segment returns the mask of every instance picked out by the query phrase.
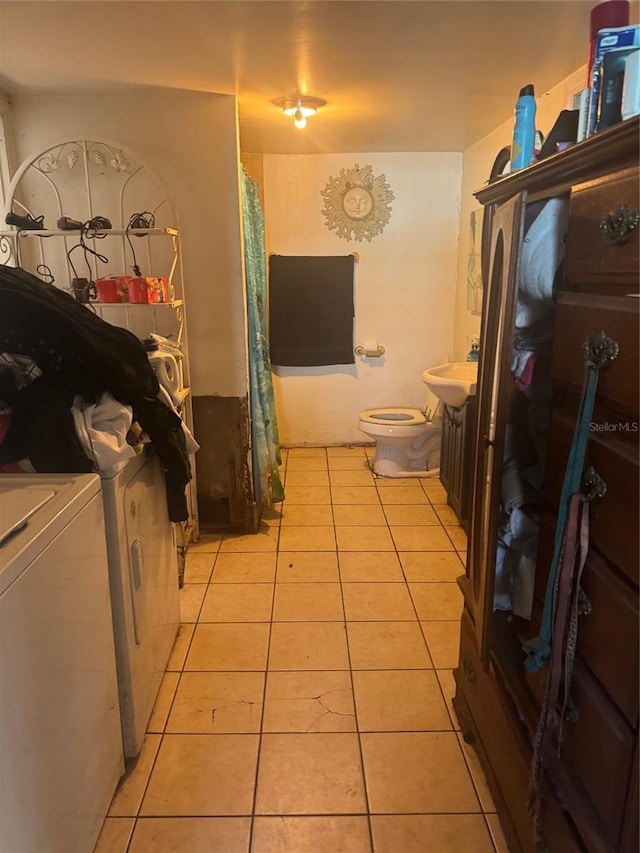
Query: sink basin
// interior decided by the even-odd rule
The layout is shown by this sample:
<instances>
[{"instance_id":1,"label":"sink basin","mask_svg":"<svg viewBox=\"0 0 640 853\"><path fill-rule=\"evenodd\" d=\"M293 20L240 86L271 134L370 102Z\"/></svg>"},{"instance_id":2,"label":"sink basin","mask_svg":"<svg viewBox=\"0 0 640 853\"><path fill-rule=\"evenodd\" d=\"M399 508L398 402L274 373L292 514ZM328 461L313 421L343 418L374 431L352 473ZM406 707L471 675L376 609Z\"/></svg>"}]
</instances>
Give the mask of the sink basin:
<instances>
[{"instance_id":1,"label":"sink basin","mask_svg":"<svg viewBox=\"0 0 640 853\"><path fill-rule=\"evenodd\" d=\"M478 362L453 362L427 369L422 374L422 378L429 388L443 403L453 407L462 407L466 402L469 396L475 395L476 391Z\"/></svg>"}]
</instances>

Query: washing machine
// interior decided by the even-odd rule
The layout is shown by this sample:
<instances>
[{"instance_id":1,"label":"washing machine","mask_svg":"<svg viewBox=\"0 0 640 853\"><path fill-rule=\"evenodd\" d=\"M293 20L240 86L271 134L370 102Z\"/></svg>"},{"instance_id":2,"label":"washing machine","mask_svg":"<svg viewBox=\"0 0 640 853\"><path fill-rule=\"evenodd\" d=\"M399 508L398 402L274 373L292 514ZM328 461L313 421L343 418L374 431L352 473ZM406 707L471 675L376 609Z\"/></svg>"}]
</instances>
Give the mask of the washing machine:
<instances>
[{"instance_id":1,"label":"washing machine","mask_svg":"<svg viewBox=\"0 0 640 853\"><path fill-rule=\"evenodd\" d=\"M98 475L0 475L0 852L9 853L82 853L92 850L124 767L101 484Z\"/></svg>"},{"instance_id":2,"label":"washing machine","mask_svg":"<svg viewBox=\"0 0 640 853\"><path fill-rule=\"evenodd\" d=\"M143 454L100 473L105 511L105 520L123 740L125 757L136 757L142 746L147 726L179 626L179 588L177 551L173 528L167 509L164 473L157 455L151 452Z\"/></svg>"}]
</instances>

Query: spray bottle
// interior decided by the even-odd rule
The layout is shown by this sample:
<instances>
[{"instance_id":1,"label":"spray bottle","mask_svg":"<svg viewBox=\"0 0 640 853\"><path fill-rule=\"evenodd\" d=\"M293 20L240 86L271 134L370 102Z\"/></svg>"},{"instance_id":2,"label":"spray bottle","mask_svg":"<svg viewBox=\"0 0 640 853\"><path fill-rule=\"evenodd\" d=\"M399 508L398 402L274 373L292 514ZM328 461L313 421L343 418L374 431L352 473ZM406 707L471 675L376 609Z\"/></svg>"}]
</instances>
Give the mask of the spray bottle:
<instances>
[{"instance_id":1,"label":"spray bottle","mask_svg":"<svg viewBox=\"0 0 640 853\"><path fill-rule=\"evenodd\" d=\"M152 337L143 339L143 343L150 363L157 377L160 384L167 390L175 406L180 404L180 375L177 360L172 352L159 346L158 342Z\"/></svg>"},{"instance_id":2,"label":"spray bottle","mask_svg":"<svg viewBox=\"0 0 640 853\"><path fill-rule=\"evenodd\" d=\"M534 94L534 87L531 83L521 89L515 108L515 119L511 157L511 172L526 168L530 163L534 154L536 104Z\"/></svg>"}]
</instances>

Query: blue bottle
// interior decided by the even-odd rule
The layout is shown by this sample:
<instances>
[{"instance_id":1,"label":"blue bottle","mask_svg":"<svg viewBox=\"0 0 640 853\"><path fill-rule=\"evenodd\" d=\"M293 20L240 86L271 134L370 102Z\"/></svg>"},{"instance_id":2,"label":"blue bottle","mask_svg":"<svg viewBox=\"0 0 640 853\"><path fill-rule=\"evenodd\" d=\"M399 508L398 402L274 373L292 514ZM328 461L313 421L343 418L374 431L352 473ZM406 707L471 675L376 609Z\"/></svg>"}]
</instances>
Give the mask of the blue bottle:
<instances>
[{"instance_id":1,"label":"blue bottle","mask_svg":"<svg viewBox=\"0 0 640 853\"><path fill-rule=\"evenodd\" d=\"M515 120L511 156L511 172L517 171L530 165L533 156L535 139L535 126L536 104L534 94L534 87L531 83L521 89L515 108Z\"/></svg>"}]
</instances>

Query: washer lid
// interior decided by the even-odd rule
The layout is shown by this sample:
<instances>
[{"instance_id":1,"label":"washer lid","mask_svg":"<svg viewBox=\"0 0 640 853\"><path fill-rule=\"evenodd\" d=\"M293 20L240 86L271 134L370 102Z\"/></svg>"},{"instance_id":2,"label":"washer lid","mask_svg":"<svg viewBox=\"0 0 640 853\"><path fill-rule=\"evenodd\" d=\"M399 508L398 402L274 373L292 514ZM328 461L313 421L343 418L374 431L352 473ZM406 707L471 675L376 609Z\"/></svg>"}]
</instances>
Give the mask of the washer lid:
<instances>
[{"instance_id":1,"label":"washer lid","mask_svg":"<svg viewBox=\"0 0 640 853\"><path fill-rule=\"evenodd\" d=\"M0 488L0 545L11 535L26 526L30 517L55 496L56 492L49 489L27 489L16 487Z\"/></svg>"},{"instance_id":2,"label":"washer lid","mask_svg":"<svg viewBox=\"0 0 640 853\"><path fill-rule=\"evenodd\" d=\"M94 496L100 495L100 478L95 474L25 474L0 474L0 595L7 589ZM85 531L88 536L100 536L99 530Z\"/></svg>"}]
</instances>

